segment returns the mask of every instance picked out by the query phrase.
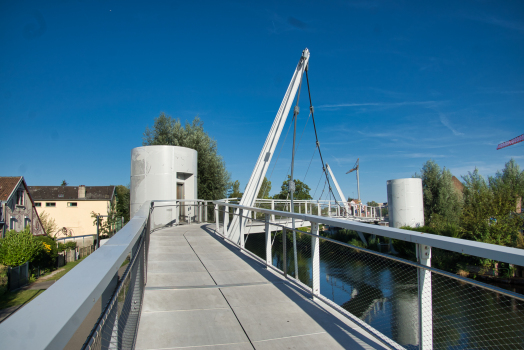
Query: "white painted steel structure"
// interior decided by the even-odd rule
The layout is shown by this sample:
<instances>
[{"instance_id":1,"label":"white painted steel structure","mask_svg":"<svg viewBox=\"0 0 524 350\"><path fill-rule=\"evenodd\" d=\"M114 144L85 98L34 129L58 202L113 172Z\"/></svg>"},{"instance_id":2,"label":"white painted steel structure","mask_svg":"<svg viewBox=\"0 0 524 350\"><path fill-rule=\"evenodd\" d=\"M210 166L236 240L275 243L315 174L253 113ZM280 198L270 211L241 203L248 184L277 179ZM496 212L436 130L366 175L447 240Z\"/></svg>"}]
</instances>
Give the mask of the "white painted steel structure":
<instances>
[{"instance_id":1,"label":"white painted steel structure","mask_svg":"<svg viewBox=\"0 0 524 350\"><path fill-rule=\"evenodd\" d=\"M301 56L285 95L262 149L244 193L240 202L241 205L248 206L253 206L272 158L283 128L292 105L299 86L301 82L304 71L308 64L310 53L306 47ZM239 243L240 234L239 225L237 216L235 216L229 231L229 238L235 242Z\"/></svg>"},{"instance_id":2,"label":"white painted steel structure","mask_svg":"<svg viewBox=\"0 0 524 350\"><path fill-rule=\"evenodd\" d=\"M153 145L134 148L131 152L131 165L130 212L131 218L147 200L185 199L192 200L197 199L197 151L186 147L160 145L162 146ZM165 211L160 218L157 214L156 220L164 222L178 220L178 214L174 211L169 212ZM183 198L178 198L177 191L177 187L181 187Z\"/></svg>"},{"instance_id":3,"label":"white painted steel structure","mask_svg":"<svg viewBox=\"0 0 524 350\"><path fill-rule=\"evenodd\" d=\"M345 208L347 213L351 212L347 203L347 199L340 188L340 187L331 169L327 163L325 165L332 179L343 204Z\"/></svg>"},{"instance_id":4,"label":"white painted steel structure","mask_svg":"<svg viewBox=\"0 0 524 350\"><path fill-rule=\"evenodd\" d=\"M423 198L422 179L418 178L407 178L403 179L387 180L387 192L389 212L389 219L390 227L394 227L398 228L403 226L418 227L424 226L424 211Z\"/></svg>"}]
</instances>

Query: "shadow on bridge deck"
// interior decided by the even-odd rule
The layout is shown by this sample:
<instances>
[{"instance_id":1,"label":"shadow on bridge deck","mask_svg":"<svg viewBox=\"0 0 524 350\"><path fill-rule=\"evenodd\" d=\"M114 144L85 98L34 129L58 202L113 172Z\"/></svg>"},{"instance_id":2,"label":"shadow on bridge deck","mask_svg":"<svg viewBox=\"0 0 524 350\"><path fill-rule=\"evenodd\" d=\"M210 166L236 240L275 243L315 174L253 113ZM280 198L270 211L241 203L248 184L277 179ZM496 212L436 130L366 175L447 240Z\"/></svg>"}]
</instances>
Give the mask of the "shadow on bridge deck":
<instances>
[{"instance_id":1,"label":"shadow on bridge deck","mask_svg":"<svg viewBox=\"0 0 524 350\"><path fill-rule=\"evenodd\" d=\"M137 349L171 349L178 348L207 349L385 349L381 342L376 340L343 316L333 313L322 303L311 300L310 296L279 275L267 270L264 266L214 234L214 225L205 224L174 227L161 230L151 234L147 282L137 340Z\"/></svg>"}]
</instances>

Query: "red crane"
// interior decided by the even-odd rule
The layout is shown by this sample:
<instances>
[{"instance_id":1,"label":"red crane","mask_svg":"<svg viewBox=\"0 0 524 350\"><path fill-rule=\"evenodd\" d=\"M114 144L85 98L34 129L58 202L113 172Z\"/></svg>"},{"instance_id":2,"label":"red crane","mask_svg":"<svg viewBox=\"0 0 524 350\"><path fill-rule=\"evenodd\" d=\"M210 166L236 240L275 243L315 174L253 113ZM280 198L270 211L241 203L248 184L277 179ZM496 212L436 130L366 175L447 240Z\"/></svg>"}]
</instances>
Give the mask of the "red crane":
<instances>
[{"instance_id":1,"label":"red crane","mask_svg":"<svg viewBox=\"0 0 524 350\"><path fill-rule=\"evenodd\" d=\"M510 140L499 144L497 147L497 150L513 145L520 142L524 141L524 134L521 135Z\"/></svg>"}]
</instances>

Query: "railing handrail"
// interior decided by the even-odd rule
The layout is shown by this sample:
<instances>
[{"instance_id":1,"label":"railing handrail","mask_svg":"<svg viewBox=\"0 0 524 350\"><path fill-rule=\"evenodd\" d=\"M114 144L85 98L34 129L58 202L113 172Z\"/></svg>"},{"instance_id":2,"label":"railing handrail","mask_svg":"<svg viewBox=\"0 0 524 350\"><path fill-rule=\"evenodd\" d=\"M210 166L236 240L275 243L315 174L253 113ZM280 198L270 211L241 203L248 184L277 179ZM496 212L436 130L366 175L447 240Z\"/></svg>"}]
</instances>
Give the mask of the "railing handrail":
<instances>
[{"instance_id":1,"label":"railing handrail","mask_svg":"<svg viewBox=\"0 0 524 350\"><path fill-rule=\"evenodd\" d=\"M44 293L11 316L0 325L0 349L63 349L91 310L96 302L108 289L120 267L140 237L146 225L152 201L146 201L130 221L107 242L79 264L70 272L55 283ZM107 301L112 296L108 294Z\"/></svg>"},{"instance_id":2,"label":"railing handrail","mask_svg":"<svg viewBox=\"0 0 524 350\"><path fill-rule=\"evenodd\" d=\"M401 229L369 224L341 219L305 214L294 213L260 208L243 206L219 201L213 201L218 205L226 205L233 208L240 209L278 216L284 216L301 220L362 232L429 246L442 249L503 262L520 266L524 266L524 250L516 248L502 246L456 238Z\"/></svg>"}]
</instances>

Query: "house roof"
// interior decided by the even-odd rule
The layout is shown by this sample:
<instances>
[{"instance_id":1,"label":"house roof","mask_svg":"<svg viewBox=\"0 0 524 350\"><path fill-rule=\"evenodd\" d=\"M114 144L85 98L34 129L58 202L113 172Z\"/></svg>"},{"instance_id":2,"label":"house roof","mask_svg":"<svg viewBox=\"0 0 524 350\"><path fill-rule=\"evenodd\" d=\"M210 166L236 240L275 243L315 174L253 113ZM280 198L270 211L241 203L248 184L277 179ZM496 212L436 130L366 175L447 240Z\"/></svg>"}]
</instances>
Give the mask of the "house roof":
<instances>
[{"instance_id":1,"label":"house roof","mask_svg":"<svg viewBox=\"0 0 524 350\"><path fill-rule=\"evenodd\" d=\"M21 176L17 176L15 177L0 177L0 200L3 201L7 201L11 194L18 184L22 177Z\"/></svg>"},{"instance_id":2,"label":"house roof","mask_svg":"<svg viewBox=\"0 0 524 350\"><path fill-rule=\"evenodd\" d=\"M78 186L29 186L29 190L32 196L33 200L37 201L40 200L111 200L114 194L115 186L85 186L85 198L79 199L78 196Z\"/></svg>"}]
</instances>

